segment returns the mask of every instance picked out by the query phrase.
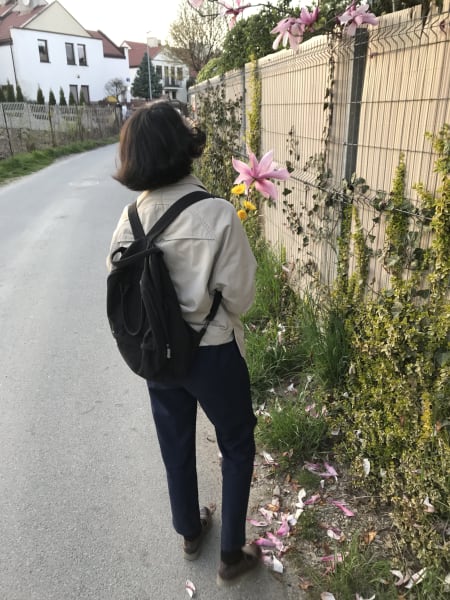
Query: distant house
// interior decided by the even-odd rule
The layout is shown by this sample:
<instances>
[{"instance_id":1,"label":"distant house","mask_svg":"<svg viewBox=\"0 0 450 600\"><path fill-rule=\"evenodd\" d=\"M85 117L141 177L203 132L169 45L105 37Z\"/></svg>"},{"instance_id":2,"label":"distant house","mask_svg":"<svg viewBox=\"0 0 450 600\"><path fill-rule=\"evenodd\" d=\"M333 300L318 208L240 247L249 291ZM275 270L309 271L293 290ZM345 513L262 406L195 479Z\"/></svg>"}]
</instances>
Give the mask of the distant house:
<instances>
[{"instance_id":1,"label":"distant house","mask_svg":"<svg viewBox=\"0 0 450 600\"><path fill-rule=\"evenodd\" d=\"M127 48L118 48L102 31L87 31L57 0L50 5L44 0L0 0L0 85L6 85L9 81L15 88L19 84L26 99L35 100L39 86L47 100L51 89L57 98L62 87L67 101L71 92L77 102L82 92L86 102L95 102L106 98L105 84L112 79L122 79L128 86L130 77Z\"/></svg>"},{"instance_id":2,"label":"distant house","mask_svg":"<svg viewBox=\"0 0 450 600\"><path fill-rule=\"evenodd\" d=\"M184 103L187 103L187 82L189 78L189 69L187 65L182 62L172 54L169 47L161 45L159 41L155 38L149 38L146 43L128 41L124 41L121 45L123 49L128 51L130 71L130 79L132 84L140 65L146 52L149 56L163 87L163 95L172 100L177 100Z\"/></svg>"}]
</instances>

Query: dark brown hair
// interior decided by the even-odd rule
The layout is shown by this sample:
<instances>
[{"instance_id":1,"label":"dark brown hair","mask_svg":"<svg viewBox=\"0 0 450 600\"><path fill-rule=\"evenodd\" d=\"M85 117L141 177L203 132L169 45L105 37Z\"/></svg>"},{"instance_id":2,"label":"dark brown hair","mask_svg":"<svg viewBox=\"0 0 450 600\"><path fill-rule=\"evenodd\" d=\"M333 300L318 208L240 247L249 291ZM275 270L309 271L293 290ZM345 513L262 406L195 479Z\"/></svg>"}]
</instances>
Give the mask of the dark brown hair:
<instances>
[{"instance_id":1,"label":"dark brown hair","mask_svg":"<svg viewBox=\"0 0 450 600\"><path fill-rule=\"evenodd\" d=\"M175 183L191 172L193 160L201 156L205 145L206 137L202 131L195 127L191 127L176 109L168 101L157 101L148 106L139 109L126 120L121 131L120 140L119 158L121 163L114 178L128 188L136 191L153 190L163 186Z\"/></svg>"}]
</instances>

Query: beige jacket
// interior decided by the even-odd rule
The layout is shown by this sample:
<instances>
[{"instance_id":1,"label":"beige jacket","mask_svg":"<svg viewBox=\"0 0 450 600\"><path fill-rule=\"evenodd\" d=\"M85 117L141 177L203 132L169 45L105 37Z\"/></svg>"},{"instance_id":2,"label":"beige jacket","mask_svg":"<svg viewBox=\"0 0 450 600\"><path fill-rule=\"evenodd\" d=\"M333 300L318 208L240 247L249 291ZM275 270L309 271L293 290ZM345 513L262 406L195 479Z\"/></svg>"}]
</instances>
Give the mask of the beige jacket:
<instances>
[{"instance_id":1,"label":"beige jacket","mask_svg":"<svg viewBox=\"0 0 450 600\"><path fill-rule=\"evenodd\" d=\"M158 238L157 243L164 253L164 258L174 284L185 320L196 329L200 329L210 309L214 290L218 289L222 292L223 298L217 314L209 326L200 345L217 345L229 342L235 337L242 355L244 355L244 338L240 315L249 309L254 299L255 288L254 284L256 265L246 234L232 204L221 198L210 198L198 202L185 209ZM189 175L175 184L150 192L144 192L138 198L138 211L144 230L148 231L170 205L183 196L198 189L202 184L195 176ZM128 245L134 240L125 206L113 235L107 265L111 271L110 254L119 247Z\"/></svg>"}]
</instances>

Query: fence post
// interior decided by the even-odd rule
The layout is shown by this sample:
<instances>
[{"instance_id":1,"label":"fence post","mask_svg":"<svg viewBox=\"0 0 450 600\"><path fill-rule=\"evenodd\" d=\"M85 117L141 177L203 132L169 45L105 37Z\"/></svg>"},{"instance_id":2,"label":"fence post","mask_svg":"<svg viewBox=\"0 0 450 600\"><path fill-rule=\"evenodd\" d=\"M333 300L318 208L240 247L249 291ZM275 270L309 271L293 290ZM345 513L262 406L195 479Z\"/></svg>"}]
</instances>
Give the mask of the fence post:
<instances>
[{"instance_id":1,"label":"fence post","mask_svg":"<svg viewBox=\"0 0 450 600\"><path fill-rule=\"evenodd\" d=\"M246 89L246 69L245 65L241 69L241 75L242 97L241 103L242 109L242 136L241 138L245 144L246 137L247 121L247 111L246 102L247 98ZM246 150L245 145L242 149L245 156L246 154Z\"/></svg>"},{"instance_id":2,"label":"fence post","mask_svg":"<svg viewBox=\"0 0 450 600\"><path fill-rule=\"evenodd\" d=\"M1 103L4 121L5 121L5 127L7 135L8 143L10 151L11 156L15 155L14 154L11 142L10 134L7 121L3 103Z\"/></svg>"},{"instance_id":3,"label":"fence post","mask_svg":"<svg viewBox=\"0 0 450 600\"><path fill-rule=\"evenodd\" d=\"M344 178L348 183L355 172L357 157L362 94L363 89L367 54L368 44L368 33L367 29L357 28L354 45L354 59L352 75L350 99L350 105L348 119L347 139L344 143L345 148L344 153Z\"/></svg>"}]
</instances>

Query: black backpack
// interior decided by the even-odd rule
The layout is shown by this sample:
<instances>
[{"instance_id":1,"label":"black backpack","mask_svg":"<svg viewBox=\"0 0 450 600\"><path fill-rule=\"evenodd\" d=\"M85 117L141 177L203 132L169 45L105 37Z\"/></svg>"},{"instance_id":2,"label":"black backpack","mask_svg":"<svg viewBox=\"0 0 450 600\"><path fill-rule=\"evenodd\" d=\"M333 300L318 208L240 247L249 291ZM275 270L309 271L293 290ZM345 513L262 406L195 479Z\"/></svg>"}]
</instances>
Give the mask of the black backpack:
<instances>
[{"instance_id":1,"label":"black backpack","mask_svg":"<svg viewBox=\"0 0 450 600\"><path fill-rule=\"evenodd\" d=\"M138 215L136 202L128 206L128 215L135 240L127 247L118 248L111 256L113 268L107 279L107 314L112 333L117 343L119 351L127 364L135 373L146 379L163 382L181 378L187 374L191 366L197 348L209 324L215 316L221 300L221 293L216 290L210 311L200 331L195 330L184 321L176 293L161 250L155 243L155 238L186 208L197 201L212 197L205 191L196 191L183 197L173 204L156 223L146 235L143 229Z\"/></svg>"}]
</instances>

